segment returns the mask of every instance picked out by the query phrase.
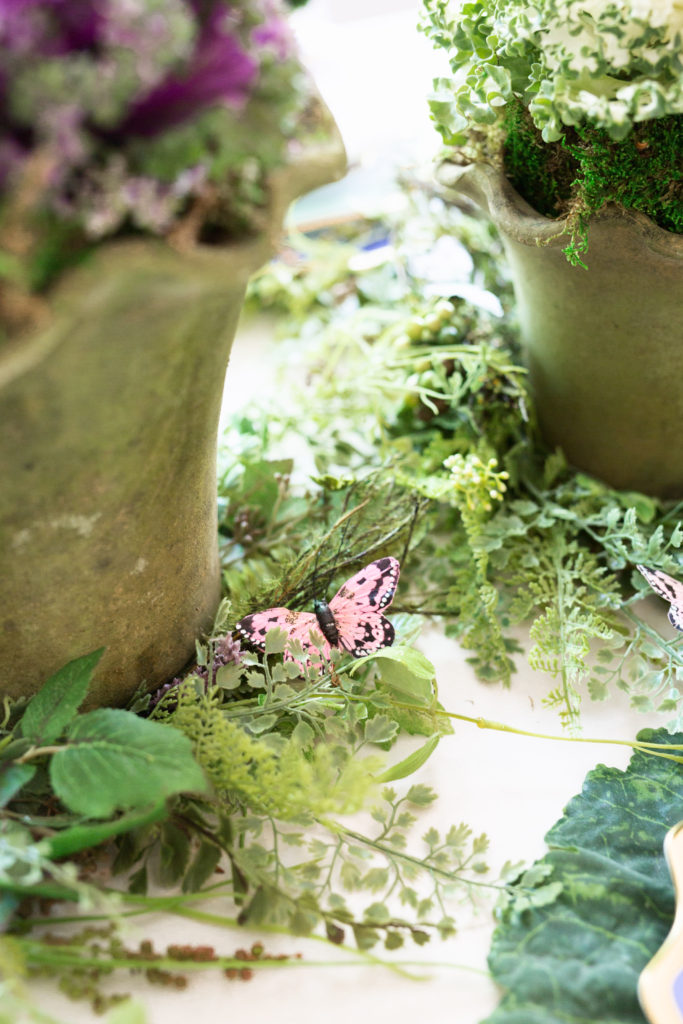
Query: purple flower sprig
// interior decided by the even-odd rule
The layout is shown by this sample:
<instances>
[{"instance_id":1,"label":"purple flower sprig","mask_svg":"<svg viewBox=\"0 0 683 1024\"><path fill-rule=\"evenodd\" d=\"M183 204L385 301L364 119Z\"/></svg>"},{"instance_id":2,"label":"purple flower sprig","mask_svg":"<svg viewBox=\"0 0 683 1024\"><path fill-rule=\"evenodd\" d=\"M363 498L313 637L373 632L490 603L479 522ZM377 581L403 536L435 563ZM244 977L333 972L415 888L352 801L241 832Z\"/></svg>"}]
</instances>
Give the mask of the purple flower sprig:
<instances>
[{"instance_id":1,"label":"purple flower sprig","mask_svg":"<svg viewBox=\"0 0 683 1024\"><path fill-rule=\"evenodd\" d=\"M177 677L160 687L152 693L147 714L151 711L172 691L176 690L187 679L191 678L203 681L205 692L210 681L215 681L218 670L222 667L232 664L240 665L242 656L240 640L233 638L231 634L227 634L213 642L211 673L206 665L195 665L185 676ZM172 710L167 701L166 706L167 710Z\"/></svg>"}]
</instances>

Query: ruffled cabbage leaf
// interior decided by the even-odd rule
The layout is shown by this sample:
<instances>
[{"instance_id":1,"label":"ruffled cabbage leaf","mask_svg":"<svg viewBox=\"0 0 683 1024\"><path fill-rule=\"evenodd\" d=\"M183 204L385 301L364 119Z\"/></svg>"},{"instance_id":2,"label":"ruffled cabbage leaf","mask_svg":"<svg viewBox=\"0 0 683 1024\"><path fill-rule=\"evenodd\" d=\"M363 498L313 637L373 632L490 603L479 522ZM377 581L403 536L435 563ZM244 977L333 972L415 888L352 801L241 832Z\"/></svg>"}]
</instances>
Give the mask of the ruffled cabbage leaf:
<instances>
[{"instance_id":1,"label":"ruffled cabbage leaf","mask_svg":"<svg viewBox=\"0 0 683 1024\"><path fill-rule=\"evenodd\" d=\"M581 794L571 800L562 817L546 835L549 851L537 864L540 885L556 880L563 886L555 902L529 908L526 898L509 904L495 933L489 957L490 972L506 991L497 1009L483 1024L636 1024L646 1024L637 996L638 975L668 935L674 916L674 888L663 853L663 843L667 830L683 818L683 765L636 750L626 771L599 765L587 775ZM683 735L645 729L637 738L650 742L683 743Z\"/></svg>"}]
</instances>

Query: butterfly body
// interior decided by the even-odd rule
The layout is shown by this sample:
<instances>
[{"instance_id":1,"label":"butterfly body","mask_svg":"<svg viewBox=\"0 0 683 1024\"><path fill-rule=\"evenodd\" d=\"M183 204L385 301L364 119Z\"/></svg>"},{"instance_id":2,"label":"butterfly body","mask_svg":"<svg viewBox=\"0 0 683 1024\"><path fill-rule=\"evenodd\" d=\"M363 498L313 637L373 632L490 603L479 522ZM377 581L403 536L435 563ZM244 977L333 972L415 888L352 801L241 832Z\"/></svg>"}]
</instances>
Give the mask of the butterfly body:
<instances>
[{"instance_id":1,"label":"butterfly body","mask_svg":"<svg viewBox=\"0 0 683 1024\"><path fill-rule=\"evenodd\" d=\"M669 621L678 631L683 631L683 584L677 580L661 570L648 568L638 563L637 568L651 586L653 590L670 603L668 614Z\"/></svg>"},{"instance_id":2,"label":"butterfly body","mask_svg":"<svg viewBox=\"0 0 683 1024\"><path fill-rule=\"evenodd\" d=\"M329 602L321 599L314 602L314 613L296 612L286 608L272 608L246 616L236 624L240 634L258 648L264 649L266 635L270 629L280 628L285 630L291 640L297 640L307 655L309 663L321 664L321 657L328 661L332 648L343 650L355 657L362 657L392 644L394 639L394 627L380 611L393 601L400 571L399 562L393 557L384 557L370 563L348 580ZM311 637L312 632L323 636L317 643ZM288 651L284 656L292 658Z\"/></svg>"},{"instance_id":3,"label":"butterfly body","mask_svg":"<svg viewBox=\"0 0 683 1024\"><path fill-rule=\"evenodd\" d=\"M314 612L323 635L331 646L338 646L339 642L339 633L333 613L327 602L323 600L316 600L314 603Z\"/></svg>"}]
</instances>

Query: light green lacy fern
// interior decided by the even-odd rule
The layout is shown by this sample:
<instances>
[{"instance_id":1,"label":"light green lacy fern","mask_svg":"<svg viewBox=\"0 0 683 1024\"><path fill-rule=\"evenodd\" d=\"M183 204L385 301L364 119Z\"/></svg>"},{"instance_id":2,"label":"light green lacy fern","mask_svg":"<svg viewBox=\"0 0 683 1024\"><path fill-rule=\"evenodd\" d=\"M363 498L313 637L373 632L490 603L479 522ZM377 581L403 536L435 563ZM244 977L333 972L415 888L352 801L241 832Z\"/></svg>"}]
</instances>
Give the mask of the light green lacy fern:
<instances>
[{"instance_id":1,"label":"light green lacy fern","mask_svg":"<svg viewBox=\"0 0 683 1024\"><path fill-rule=\"evenodd\" d=\"M380 770L382 763L379 757L352 758L353 750L321 741L316 746L305 746L300 737L309 740L310 728L296 729L288 739L272 733L264 740L251 735L223 713L211 697L198 698L192 689L184 689L179 696L178 706L171 719L172 725L183 732L192 741L194 754L221 798L228 803L246 806L253 811L284 820L305 816L311 818L333 813L344 814L356 812L364 805L376 785L374 775Z\"/></svg>"}]
</instances>

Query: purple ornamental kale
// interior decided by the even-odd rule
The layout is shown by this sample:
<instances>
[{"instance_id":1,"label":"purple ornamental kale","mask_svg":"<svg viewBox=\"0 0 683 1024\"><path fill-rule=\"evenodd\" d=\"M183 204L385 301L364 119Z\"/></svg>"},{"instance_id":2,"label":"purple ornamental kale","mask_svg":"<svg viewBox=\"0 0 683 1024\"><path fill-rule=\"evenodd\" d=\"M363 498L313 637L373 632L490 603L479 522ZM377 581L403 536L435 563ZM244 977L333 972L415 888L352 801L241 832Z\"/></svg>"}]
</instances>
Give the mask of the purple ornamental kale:
<instances>
[{"instance_id":1,"label":"purple ornamental kale","mask_svg":"<svg viewBox=\"0 0 683 1024\"><path fill-rule=\"evenodd\" d=\"M152 142L172 129L195 124L208 108L225 107L241 112L267 70L293 56L292 39L277 0L0 0L0 189L10 184L34 150L48 148L54 168L49 204L61 217L80 216L87 233L94 237L115 231L128 216L141 229L165 231L186 191L169 178L161 182L145 176L126 155L137 139ZM188 165L179 164L174 174L205 172L213 154L207 152L204 166L197 165L197 150L188 144ZM138 197L144 193L149 211L141 215Z\"/></svg>"},{"instance_id":2,"label":"purple ornamental kale","mask_svg":"<svg viewBox=\"0 0 683 1024\"><path fill-rule=\"evenodd\" d=\"M215 0L203 21L192 58L187 67L179 72L170 74L154 89L135 104L119 129L122 135L138 135L152 137L191 118L194 113L217 102L223 102L237 108L243 106L249 95L250 89L258 75L259 65L257 60L245 51L235 31L234 19L224 3Z\"/></svg>"},{"instance_id":3,"label":"purple ornamental kale","mask_svg":"<svg viewBox=\"0 0 683 1024\"><path fill-rule=\"evenodd\" d=\"M260 50L270 50L275 56L277 60L283 61L292 55L294 51L294 40L288 24L282 17L282 13L271 0L262 0L263 21L252 30L251 39L254 45Z\"/></svg>"},{"instance_id":4,"label":"purple ornamental kale","mask_svg":"<svg viewBox=\"0 0 683 1024\"><path fill-rule=\"evenodd\" d=\"M28 57L52 56L80 50L92 49L97 43L104 20L104 4L85 0L0 0L0 46L7 52Z\"/></svg>"}]
</instances>

